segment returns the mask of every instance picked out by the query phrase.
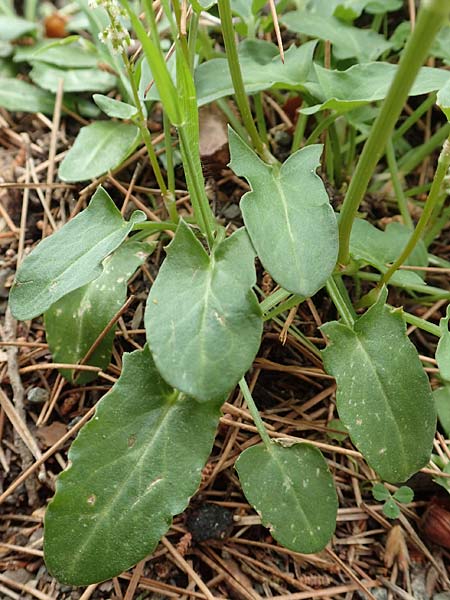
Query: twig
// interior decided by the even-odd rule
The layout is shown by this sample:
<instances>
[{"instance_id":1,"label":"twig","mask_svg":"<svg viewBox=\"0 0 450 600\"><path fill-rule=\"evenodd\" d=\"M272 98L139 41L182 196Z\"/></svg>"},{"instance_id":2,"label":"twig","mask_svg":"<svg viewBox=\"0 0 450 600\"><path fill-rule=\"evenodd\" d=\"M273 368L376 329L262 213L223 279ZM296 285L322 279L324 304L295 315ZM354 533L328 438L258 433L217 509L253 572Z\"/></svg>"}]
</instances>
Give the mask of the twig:
<instances>
[{"instance_id":1,"label":"twig","mask_svg":"<svg viewBox=\"0 0 450 600\"><path fill-rule=\"evenodd\" d=\"M12 346L7 348L7 366L8 374L13 393L14 412L22 423L26 424L26 415L24 407L24 390L21 379L17 359L17 347ZM24 442L15 429L15 443L18 449L20 456L22 469L27 469L32 462L32 455L28 449ZM13 318L9 306L6 311L4 332L6 341L14 340L16 338L17 326L17 321ZM38 498L34 480L27 480L26 486L29 506L34 506L38 504ZM39 478L44 481L46 477L44 468L42 469ZM27 429L25 424L25 431Z\"/></svg>"},{"instance_id":2,"label":"twig","mask_svg":"<svg viewBox=\"0 0 450 600\"><path fill-rule=\"evenodd\" d=\"M284 65L285 60L283 45L279 24L277 12L275 2L274 0L269 0L269 4L272 17L278 46L281 60Z\"/></svg>"},{"instance_id":3,"label":"twig","mask_svg":"<svg viewBox=\"0 0 450 600\"><path fill-rule=\"evenodd\" d=\"M190 566L186 561L176 549L168 540L166 537L163 537L161 541L167 549L178 565L184 572L194 580L199 588L205 595L208 600L216 600L214 595L210 592L208 588L203 581L195 571Z\"/></svg>"},{"instance_id":4,"label":"twig","mask_svg":"<svg viewBox=\"0 0 450 600\"><path fill-rule=\"evenodd\" d=\"M41 458L42 454L35 440L31 434L25 422L20 415L19 411L14 406L4 392L0 388L0 404L15 430L36 460Z\"/></svg>"},{"instance_id":5,"label":"twig","mask_svg":"<svg viewBox=\"0 0 450 600\"><path fill-rule=\"evenodd\" d=\"M50 448L44 453L38 461L34 463L24 471L21 474L0 496L0 505L25 481L27 480L29 476L41 466L49 457L53 455L62 444L73 436L91 417L95 411L95 405L65 434Z\"/></svg>"}]
</instances>

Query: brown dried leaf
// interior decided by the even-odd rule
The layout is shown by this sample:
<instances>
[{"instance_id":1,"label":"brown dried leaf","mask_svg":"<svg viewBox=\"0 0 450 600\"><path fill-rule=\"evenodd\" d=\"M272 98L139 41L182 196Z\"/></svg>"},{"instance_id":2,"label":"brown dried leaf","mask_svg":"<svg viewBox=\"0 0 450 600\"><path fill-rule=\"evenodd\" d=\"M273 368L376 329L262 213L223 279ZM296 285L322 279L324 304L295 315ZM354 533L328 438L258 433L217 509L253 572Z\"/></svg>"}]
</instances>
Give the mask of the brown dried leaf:
<instances>
[{"instance_id":1,"label":"brown dried leaf","mask_svg":"<svg viewBox=\"0 0 450 600\"><path fill-rule=\"evenodd\" d=\"M390 530L387 537L384 558L385 567L391 568L396 561L401 571L406 572L409 564L409 554L403 531L400 525L395 525Z\"/></svg>"},{"instance_id":2,"label":"brown dried leaf","mask_svg":"<svg viewBox=\"0 0 450 600\"><path fill-rule=\"evenodd\" d=\"M208 172L207 175L213 175L215 171L219 171L227 165L230 159L228 145L227 121L223 113L214 105L210 105L201 108L199 113L200 152L202 162Z\"/></svg>"},{"instance_id":3,"label":"brown dried leaf","mask_svg":"<svg viewBox=\"0 0 450 600\"><path fill-rule=\"evenodd\" d=\"M67 432L67 428L63 423L59 422L53 422L51 425L42 427L36 431L36 435L39 439L44 447L48 448L52 446L59 441L62 436Z\"/></svg>"}]
</instances>

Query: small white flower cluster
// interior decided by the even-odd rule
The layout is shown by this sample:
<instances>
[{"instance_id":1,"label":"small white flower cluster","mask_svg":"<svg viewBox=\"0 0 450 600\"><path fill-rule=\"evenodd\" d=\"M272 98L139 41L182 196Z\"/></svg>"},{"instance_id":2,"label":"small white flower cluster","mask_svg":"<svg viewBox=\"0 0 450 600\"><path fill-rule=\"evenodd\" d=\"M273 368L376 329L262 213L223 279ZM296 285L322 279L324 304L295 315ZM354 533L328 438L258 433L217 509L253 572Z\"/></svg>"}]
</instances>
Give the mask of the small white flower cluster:
<instances>
[{"instance_id":1,"label":"small white flower cluster","mask_svg":"<svg viewBox=\"0 0 450 600\"><path fill-rule=\"evenodd\" d=\"M101 7L105 9L110 19L110 24L106 29L99 33L99 39L104 43L110 42L112 49L116 54L127 49L131 42L131 39L129 33L122 23L121 19L126 16L126 11L118 4L117 0L88 0L89 7L92 8Z\"/></svg>"}]
</instances>

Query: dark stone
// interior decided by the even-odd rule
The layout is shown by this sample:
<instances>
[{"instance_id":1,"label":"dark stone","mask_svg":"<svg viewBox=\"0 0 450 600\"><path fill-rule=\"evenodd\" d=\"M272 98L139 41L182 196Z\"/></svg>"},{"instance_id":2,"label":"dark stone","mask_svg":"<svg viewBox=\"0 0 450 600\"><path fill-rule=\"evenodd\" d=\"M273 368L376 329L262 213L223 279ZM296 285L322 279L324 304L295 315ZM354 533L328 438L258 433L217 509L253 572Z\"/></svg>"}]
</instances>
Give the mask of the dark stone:
<instances>
[{"instance_id":1,"label":"dark stone","mask_svg":"<svg viewBox=\"0 0 450 600\"><path fill-rule=\"evenodd\" d=\"M186 525L188 530L191 534L194 541L201 542L212 539L218 540L222 540L230 535L233 525L233 512L229 509L213 504L203 504L203 505L189 513L186 520Z\"/></svg>"}]
</instances>

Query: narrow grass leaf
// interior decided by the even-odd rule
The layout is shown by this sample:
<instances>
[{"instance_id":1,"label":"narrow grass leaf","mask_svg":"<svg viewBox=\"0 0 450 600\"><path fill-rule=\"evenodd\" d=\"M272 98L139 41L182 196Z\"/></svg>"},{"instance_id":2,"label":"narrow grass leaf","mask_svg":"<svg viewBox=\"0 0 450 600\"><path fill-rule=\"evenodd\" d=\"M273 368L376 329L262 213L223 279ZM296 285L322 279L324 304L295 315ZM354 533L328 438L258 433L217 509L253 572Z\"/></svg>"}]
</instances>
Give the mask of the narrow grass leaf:
<instances>
[{"instance_id":1,"label":"narrow grass leaf","mask_svg":"<svg viewBox=\"0 0 450 600\"><path fill-rule=\"evenodd\" d=\"M447 439L450 439L450 384L443 385L444 386L434 390L433 393L433 397L435 402L438 418L441 425L443 429Z\"/></svg>"},{"instance_id":2,"label":"narrow grass leaf","mask_svg":"<svg viewBox=\"0 0 450 600\"><path fill-rule=\"evenodd\" d=\"M88 208L71 220L61 229L41 242L25 260L18 269L9 299L11 310L15 318L22 320L30 319L43 313L62 297L76 289L81 287L100 276L103 270L102 261L118 247L125 239L135 223L145 221L145 215L140 211L135 211L128 222L124 219L105 190L99 187L92 198Z\"/></svg>"},{"instance_id":3,"label":"narrow grass leaf","mask_svg":"<svg viewBox=\"0 0 450 600\"><path fill-rule=\"evenodd\" d=\"M112 89L117 83L117 78L113 75L105 71L93 68L85 69L64 69L49 65L43 62L35 61L30 73L30 77L34 83L45 89L55 93L57 92L60 80L64 80L64 92L82 92L89 91L106 92Z\"/></svg>"},{"instance_id":4,"label":"narrow grass leaf","mask_svg":"<svg viewBox=\"0 0 450 600\"><path fill-rule=\"evenodd\" d=\"M103 272L98 278L66 295L48 309L45 314L46 338L55 363L76 364L84 357L105 327L125 302L127 291L127 281L153 250L155 246L144 243L129 241L123 244L112 254L103 261ZM112 327L90 358L87 364L105 369L110 362L116 327ZM97 373L60 369L61 374L72 383L75 375L77 384L85 384L97 377Z\"/></svg>"},{"instance_id":5,"label":"narrow grass leaf","mask_svg":"<svg viewBox=\"0 0 450 600\"><path fill-rule=\"evenodd\" d=\"M329 345L323 352L324 365L327 372L335 377L338 386L336 399L339 416L348 430L352 440L370 464L384 480L391 482L402 482L428 463L431 453L436 424L436 412L428 379L424 371L416 349L406 335L405 326L400 309L391 309L384 304L387 293L385 288L376 303L350 327L339 322L326 323L322 328L329 340Z\"/></svg>"},{"instance_id":6,"label":"narrow grass leaf","mask_svg":"<svg viewBox=\"0 0 450 600\"><path fill-rule=\"evenodd\" d=\"M60 165L58 175L65 182L77 182L95 178L120 165L131 153L137 145L139 138L139 130L135 125L113 121L97 121L87 126L82 127L73 145Z\"/></svg>"},{"instance_id":7,"label":"narrow grass leaf","mask_svg":"<svg viewBox=\"0 0 450 600\"><path fill-rule=\"evenodd\" d=\"M153 363L150 352L146 349L124 355L122 375L109 393L97 405L95 416L81 431L69 451L70 466L58 477L55 496L48 508L45 519L44 553L48 569L60 582L72 585L87 585L109 579L128 569L153 551L162 535L169 529L173 516L182 512L200 484L202 470L211 451L220 414L218 403L199 403L173 390L162 379Z\"/></svg>"},{"instance_id":8,"label":"narrow grass leaf","mask_svg":"<svg viewBox=\"0 0 450 600\"><path fill-rule=\"evenodd\" d=\"M450 311L450 303L447 307L446 316L440 320L441 336L438 343L435 356L439 369L441 377L445 380L450 383L450 333L449 329Z\"/></svg>"},{"instance_id":9,"label":"narrow grass leaf","mask_svg":"<svg viewBox=\"0 0 450 600\"><path fill-rule=\"evenodd\" d=\"M296 552L315 553L323 549L332 537L335 528L338 504L332 477L325 461L319 450L307 444L299 444L285 445L281 441L271 443L269 448L261 444L246 449L239 457L236 463L236 467L243 491L248 501L260 515L262 522L280 544Z\"/></svg>"},{"instance_id":10,"label":"narrow grass leaf","mask_svg":"<svg viewBox=\"0 0 450 600\"><path fill-rule=\"evenodd\" d=\"M254 262L255 254L245 229L240 229L216 247L210 257L185 222L181 221L174 240L167 249L167 256L152 287L147 303L145 322L149 344L156 364L163 378L179 390L203 401L222 397L234 387L251 365L259 347L262 333L262 323L261 312L255 295L251 288L255 285L256 277Z\"/></svg>"},{"instance_id":11,"label":"narrow grass leaf","mask_svg":"<svg viewBox=\"0 0 450 600\"><path fill-rule=\"evenodd\" d=\"M312 145L297 151L281 166L265 164L231 128L229 134L231 158L230 166L237 175L246 177L253 189L241 199L241 208L245 224L259 257L265 268L282 287L293 293L307 297L311 296L323 286L335 267L338 249L338 234L336 218L322 181L315 172L320 163L322 145Z\"/></svg>"}]
</instances>

